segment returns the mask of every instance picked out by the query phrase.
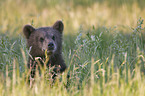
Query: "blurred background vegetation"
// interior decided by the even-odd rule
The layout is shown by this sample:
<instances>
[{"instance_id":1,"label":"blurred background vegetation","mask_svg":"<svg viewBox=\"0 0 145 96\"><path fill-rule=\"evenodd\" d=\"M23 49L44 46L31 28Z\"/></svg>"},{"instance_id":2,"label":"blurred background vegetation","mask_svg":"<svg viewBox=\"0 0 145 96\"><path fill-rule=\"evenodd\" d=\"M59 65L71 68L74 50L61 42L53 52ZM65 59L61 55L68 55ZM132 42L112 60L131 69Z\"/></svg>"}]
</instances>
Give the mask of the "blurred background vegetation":
<instances>
[{"instance_id":1,"label":"blurred background vegetation","mask_svg":"<svg viewBox=\"0 0 145 96\"><path fill-rule=\"evenodd\" d=\"M71 33L77 33L77 31L80 27L80 26L87 30L95 26L95 28L101 26L113 27L116 26L121 30L127 30L124 32L128 32L128 30L127 29L131 27L135 27L137 19L140 17L144 18L145 16L145 6L144 8L145 1L143 0L40 0L24 0L26 1L18 0L0 0L0 32L3 33L9 33L6 35L11 35L15 36L22 33L22 29L25 24L32 24L36 27L44 26L48 26L52 25L55 21L59 19L63 20L65 27L64 33L66 34Z\"/></svg>"}]
</instances>

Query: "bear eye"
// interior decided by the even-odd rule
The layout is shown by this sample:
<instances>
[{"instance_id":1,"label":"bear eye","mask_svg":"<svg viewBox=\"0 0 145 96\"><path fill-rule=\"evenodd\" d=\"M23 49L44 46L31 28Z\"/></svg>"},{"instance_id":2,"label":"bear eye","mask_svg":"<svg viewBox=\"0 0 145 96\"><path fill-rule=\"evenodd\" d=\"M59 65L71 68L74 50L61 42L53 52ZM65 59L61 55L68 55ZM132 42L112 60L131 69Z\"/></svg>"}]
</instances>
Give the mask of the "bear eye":
<instances>
[{"instance_id":1,"label":"bear eye","mask_svg":"<svg viewBox=\"0 0 145 96\"><path fill-rule=\"evenodd\" d=\"M55 40L55 36L53 36L52 39Z\"/></svg>"},{"instance_id":2,"label":"bear eye","mask_svg":"<svg viewBox=\"0 0 145 96\"><path fill-rule=\"evenodd\" d=\"M43 42L44 40L45 39L41 37L40 40L40 42Z\"/></svg>"}]
</instances>

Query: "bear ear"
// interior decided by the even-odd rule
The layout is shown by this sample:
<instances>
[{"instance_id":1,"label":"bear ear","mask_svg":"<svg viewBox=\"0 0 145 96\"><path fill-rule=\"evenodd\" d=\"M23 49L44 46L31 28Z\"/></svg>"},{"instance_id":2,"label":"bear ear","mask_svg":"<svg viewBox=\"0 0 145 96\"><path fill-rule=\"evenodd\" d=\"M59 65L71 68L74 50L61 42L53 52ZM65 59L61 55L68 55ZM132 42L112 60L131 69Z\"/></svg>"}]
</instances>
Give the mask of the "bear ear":
<instances>
[{"instance_id":1,"label":"bear ear","mask_svg":"<svg viewBox=\"0 0 145 96\"><path fill-rule=\"evenodd\" d=\"M57 20L53 26L53 28L57 30L62 33L64 28L63 22L60 20L58 20L58 22Z\"/></svg>"},{"instance_id":2,"label":"bear ear","mask_svg":"<svg viewBox=\"0 0 145 96\"><path fill-rule=\"evenodd\" d=\"M28 39L29 39L30 34L35 31L35 27L34 29L31 25L25 25L23 29L23 32L27 40Z\"/></svg>"}]
</instances>

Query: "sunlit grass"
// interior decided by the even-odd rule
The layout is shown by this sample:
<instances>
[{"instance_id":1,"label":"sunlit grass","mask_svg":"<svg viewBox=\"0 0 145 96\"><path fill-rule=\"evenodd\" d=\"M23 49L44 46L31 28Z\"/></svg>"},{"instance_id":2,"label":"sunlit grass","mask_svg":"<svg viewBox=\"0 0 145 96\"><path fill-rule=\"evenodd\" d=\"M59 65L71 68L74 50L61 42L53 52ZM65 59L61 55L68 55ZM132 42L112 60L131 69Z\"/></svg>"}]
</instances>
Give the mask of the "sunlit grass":
<instances>
[{"instance_id":1,"label":"sunlit grass","mask_svg":"<svg viewBox=\"0 0 145 96\"><path fill-rule=\"evenodd\" d=\"M92 57L91 63L90 76L88 76L86 80L84 80L81 84L81 86L78 86L79 82L80 83L77 79L77 75L76 77L71 76L71 79L76 78L75 81L70 80L70 86L69 84L66 88L65 84L67 84L66 79L66 73L62 74L62 80L60 81L58 80L54 83L53 84L46 80L46 78L41 78L37 75L35 79L35 82L31 88L27 81L26 83L25 77L26 75L24 72L21 78L19 75L18 63L14 60L13 63L12 79L8 76L9 74L8 68L7 66L6 73L6 77L1 77L0 82L0 95L3 96L8 96L6 95L13 96L26 96L30 95L41 96L55 96L53 95L66 96L70 95L74 96L74 95L78 96L82 95L83 96L92 96L96 95L107 96L132 96L144 96L145 94L144 90L145 88L145 83L144 79L145 79L144 75L141 75L139 66L136 66L134 70L134 75L133 79L130 73L130 70L126 70L126 68L122 73L124 74L120 74L120 69L115 70L117 71L108 72L110 71L109 69L107 73L104 67L99 67L99 69L98 70L94 70L94 65L97 64L100 66L103 64L99 64L99 60L95 61ZM107 74L108 78L107 83L105 80ZM97 82L96 79L96 73L99 73L97 77ZM114 65L113 61L112 63L112 66ZM124 75L124 77L120 76L123 75ZM105 66L105 62L103 65ZM106 68L109 68L110 70L109 66ZM112 70L113 68L113 67L111 67ZM123 58L126 59L126 58L127 57ZM126 62L125 59L124 62ZM88 78L89 82L87 80ZM40 74L43 75L45 74Z\"/></svg>"},{"instance_id":2,"label":"sunlit grass","mask_svg":"<svg viewBox=\"0 0 145 96\"><path fill-rule=\"evenodd\" d=\"M1 1L0 13L1 11L0 17L1 23L0 21L1 28L1 32L4 33L8 32L12 35L13 33L17 34L21 34L22 28L25 24L31 24L33 20L34 27L38 27L43 26L48 26L52 25L55 21L59 19L63 20L65 27L65 31L64 31L66 34L71 33L76 33L78 28L82 26L87 29L93 26L97 27L102 26L107 26L109 27L116 26L119 28L124 30L130 27L134 27L136 24L137 18L141 17L145 17L145 9L141 9L139 5L135 3L129 5L124 3L124 4L118 7L109 7L107 2L101 3L95 3L90 6L85 6L87 7L77 5L74 8L73 3L68 3L62 2L60 6L60 2L55 4L54 6L50 6L52 2L41 6L41 2L36 2L32 0L25 2L24 2L17 0L15 2L11 0L7 0L5 1ZM114 6L113 3L111 4ZM14 27L12 26L15 25Z\"/></svg>"}]
</instances>

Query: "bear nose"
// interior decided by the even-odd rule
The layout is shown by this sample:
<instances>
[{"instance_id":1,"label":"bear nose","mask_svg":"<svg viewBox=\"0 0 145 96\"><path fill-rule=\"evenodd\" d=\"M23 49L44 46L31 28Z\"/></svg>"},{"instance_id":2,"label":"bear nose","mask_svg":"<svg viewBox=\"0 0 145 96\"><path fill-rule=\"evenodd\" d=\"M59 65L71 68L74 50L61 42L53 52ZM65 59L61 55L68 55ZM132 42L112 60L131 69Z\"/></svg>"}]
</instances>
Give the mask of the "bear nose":
<instances>
[{"instance_id":1,"label":"bear nose","mask_svg":"<svg viewBox=\"0 0 145 96\"><path fill-rule=\"evenodd\" d=\"M54 45L51 41L49 44L48 42L48 48L49 50L53 50L54 49Z\"/></svg>"}]
</instances>

